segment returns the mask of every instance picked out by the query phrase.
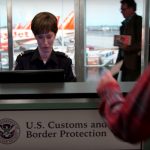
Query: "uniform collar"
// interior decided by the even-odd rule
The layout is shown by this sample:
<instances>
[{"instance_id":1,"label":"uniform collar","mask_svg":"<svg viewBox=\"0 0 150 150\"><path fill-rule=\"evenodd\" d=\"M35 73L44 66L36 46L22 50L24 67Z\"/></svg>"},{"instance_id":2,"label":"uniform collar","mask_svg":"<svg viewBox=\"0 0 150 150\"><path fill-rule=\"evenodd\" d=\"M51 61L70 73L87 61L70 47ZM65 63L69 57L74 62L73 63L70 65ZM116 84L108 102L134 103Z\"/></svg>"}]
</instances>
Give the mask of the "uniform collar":
<instances>
[{"instance_id":1,"label":"uniform collar","mask_svg":"<svg viewBox=\"0 0 150 150\"><path fill-rule=\"evenodd\" d=\"M34 51L33 55L31 59L31 61L34 61L38 59L41 60L40 55L37 47Z\"/></svg>"},{"instance_id":2,"label":"uniform collar","mask_svg":"<svg viewBox=\"0 0 150 150\"><path fill-rule=\"evenodd\" d=\"M50 57L47 62L47 63L51 61L57 64L58 64L58 59L57 58L54 50L52 50ZM31 61L40 60L41 60L40 54L39 53L38 48L36 48L33 55L31 59Z\"/></svg>"},{"instance_id":3,"label":"uniform collar","mask_svg":"<svg viewBox=\"0 0 150 150\"><path fill-rule=\"evenodd\" d=\"M52 50L51 55L47 62L51 61L55 63L56 64L58 64L58 58L57 58L54 50Z\"/></svg>"},{"instance_id":4,"label":"uniform collar","mask_svg":"<svg viewBox=\"0 0 150 150\"><path fill-rule=\"evenodd\" d=\"M136 14L137 13L133 14L134 15L130 16L123 21L122 24L124 25L128 23Z\"/></svg>"}]
</instances>

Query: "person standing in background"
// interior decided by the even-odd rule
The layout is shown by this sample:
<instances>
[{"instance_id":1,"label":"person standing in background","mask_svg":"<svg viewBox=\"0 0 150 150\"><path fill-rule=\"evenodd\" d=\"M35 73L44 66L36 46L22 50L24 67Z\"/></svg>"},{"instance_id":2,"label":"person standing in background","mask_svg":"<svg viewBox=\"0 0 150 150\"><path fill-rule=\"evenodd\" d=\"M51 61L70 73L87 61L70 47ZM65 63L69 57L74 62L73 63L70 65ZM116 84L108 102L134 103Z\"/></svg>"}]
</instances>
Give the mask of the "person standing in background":
<instances>
[{"instance_id":1,"label":"person standing in background","mask_svg":"<svg viewBox=\"0 0 150 150\"><path fill-rule=\"evenodd\" d=\"M136 14L136 2L133 0L122 0L120 1L121 5L121 12L123 16L125 19L122 23L121 27L120 28L120 35L127 35L131 37L131 44L129 45L127 45L123 43L119 46L119 50L117 58L116 63L122 60L123 60L123 63L121 69L122 72L121 77L121 81L133 81L137 80L137 79L141 73L141 45L142 27L142 17ZM117 79L118 77L118 75L113 76Z\"/></svg>"},{"instance_id":2,"label":"person standing in background","mask_svg":"<svg viewBox=\"0 0 150 150\"><path fill-rule=\"evenodd\" d=\"M29 50L25 51L17 56L15 68L13 69L18 70L39 70L58 69L64 69L65 82L72 82L76 81L76 78L73 73L72 68L72 61L65 53L57 51L54 51L53 46L58 29L58 24L56 16L49 12L40 12L34 17L31 23L31 29L34 35L38 45L36 49L34 50Z\"/></svg>"}]
</instances>

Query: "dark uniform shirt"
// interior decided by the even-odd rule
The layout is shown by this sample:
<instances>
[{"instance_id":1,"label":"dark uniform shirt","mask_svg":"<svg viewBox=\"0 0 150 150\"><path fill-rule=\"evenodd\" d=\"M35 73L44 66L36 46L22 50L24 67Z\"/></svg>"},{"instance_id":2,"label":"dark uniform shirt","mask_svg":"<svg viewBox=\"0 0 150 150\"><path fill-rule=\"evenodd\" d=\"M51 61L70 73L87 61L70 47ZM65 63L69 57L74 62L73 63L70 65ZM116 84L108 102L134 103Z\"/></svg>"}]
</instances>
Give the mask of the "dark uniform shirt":
<instances>
[{"instance_id":1,"label":"dark uniform shirt","mask_svg":"<svg viewBox=\"0 0 150 150\"><path fill-rule=\"evenodd\" d=\"M52 50L51 55L47 62L46 61L45 65L41 59L38 49L34 50L29 50L25 51L21 54L17 56L15 70L40 70L57 69L64 69L65 79L66 82L76 81L76 79L74 75L73 76L72 67L72 61L65 53Z\"/></svg>"}]
</instances>

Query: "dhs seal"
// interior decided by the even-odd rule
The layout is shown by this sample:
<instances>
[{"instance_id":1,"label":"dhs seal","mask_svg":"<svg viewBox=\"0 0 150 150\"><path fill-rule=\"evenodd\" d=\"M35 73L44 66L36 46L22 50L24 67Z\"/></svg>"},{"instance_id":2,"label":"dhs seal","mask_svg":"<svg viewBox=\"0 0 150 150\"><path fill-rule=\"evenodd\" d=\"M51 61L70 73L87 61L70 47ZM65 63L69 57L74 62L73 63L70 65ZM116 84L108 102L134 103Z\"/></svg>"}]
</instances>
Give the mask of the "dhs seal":
<instances>
[{"instance_id":1,"label":"dhs seal","mask_svg":"<svg viewBox=\"0 0 150 150\"><path fill-rule=\"evenodd\" d=\"M0 119L0 143L5 144L11 144L13 143L19 138L20 134L20 128L16 121L12 120L13 119L4 118L2 119Z\"/></svg>"}]
</instances>

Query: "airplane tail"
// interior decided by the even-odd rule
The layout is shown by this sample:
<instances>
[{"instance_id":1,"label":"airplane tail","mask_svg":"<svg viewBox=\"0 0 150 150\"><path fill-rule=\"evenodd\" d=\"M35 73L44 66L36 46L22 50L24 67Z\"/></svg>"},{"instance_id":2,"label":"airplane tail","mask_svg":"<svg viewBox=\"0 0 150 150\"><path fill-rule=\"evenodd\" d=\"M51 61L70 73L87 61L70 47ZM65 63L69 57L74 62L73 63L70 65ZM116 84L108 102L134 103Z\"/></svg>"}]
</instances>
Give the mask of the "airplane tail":
<instances>
[{"instance_id":1,"label":"airplane tail","mask_svg":"<svg viewBox=\"0 0 150 150\"><path fill-rule=\"evenodd\" d=\"M23 25L20 23L17 24L14 29L16 30L20 30L21 28L21 30L25 29L26 30L30 30L31 28L31 22L29 22L25 25Z\"/></svg>"},{"instance_id":2,"label":"airplane tail","mask_svg":"<svg viewBox=\"0 0 150 150\"><path fill-rule=\"evenodd\" d=\"M57 16L58 24L58 28L62 30L62 29L67 30L73 30L75 26L74 23L74 12L72 12L74 11L70 12L68 16L63 20L62 24L60 24L60 16ZM14 29L21 29L30 30L31 28L31 22L29 22L24 26L20 23L17 24Z\"/></svg>"},{"instance_id":3,"label":"airplane tail","mask_svg":"<svg viewBox=\"0 0 150 150\"><path fill-rule=\"evenodd\" d=\"M24 29L30 30L31 28L31 22L28 22L24 27Z\"/></svg>"},{"instance_id":4,"label":"airplane tail","mask_svg":"<svg viewBox=\"0 0 150 150\"><path fill-rule=\"evenodd\" d=\"M74 25L74 12L73 11L64 19L63 23L59 26L59 29L69 30L73 30L75 26Z\"/></svg>"},{"instance_id":5,"label":"airplane tail","mask_svg":"<svg viewBox=\"0 0 150 150\"><path fill-rule=\"evenodd\" d=\"M17 29L22 29L23 27L21 23L18 23L15 27L15 29L19 30Z\"/></svg>"}]
</instances>

